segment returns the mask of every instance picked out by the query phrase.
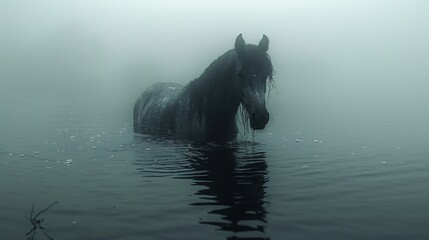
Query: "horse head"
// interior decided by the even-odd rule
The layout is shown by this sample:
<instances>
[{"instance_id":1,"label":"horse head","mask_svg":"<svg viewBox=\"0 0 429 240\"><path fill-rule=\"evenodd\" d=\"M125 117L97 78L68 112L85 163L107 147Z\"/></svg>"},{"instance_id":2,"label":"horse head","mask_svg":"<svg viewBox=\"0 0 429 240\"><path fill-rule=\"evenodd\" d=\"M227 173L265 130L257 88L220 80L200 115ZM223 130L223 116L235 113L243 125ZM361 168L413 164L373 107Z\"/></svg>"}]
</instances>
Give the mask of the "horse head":
<instances>
[{"instance_id":1,"label":"horse head","mask_svg":"<svg viewBox=\"0 0 429 240\"><path fill-rule=\"evenodd\" d=\"M237 54L237 69L236 74L237 84L242 105L247 113L250 123L250 127L255 130L264 129L269 120L269 114L265 105L265 95L268 81L272 80L272 76L273 68L269 57L267 53L269 41L267 37L264 34L258 45L245 44L241 34L239 34L235 42L235 50Z\"/></svg>"}]
</instances>

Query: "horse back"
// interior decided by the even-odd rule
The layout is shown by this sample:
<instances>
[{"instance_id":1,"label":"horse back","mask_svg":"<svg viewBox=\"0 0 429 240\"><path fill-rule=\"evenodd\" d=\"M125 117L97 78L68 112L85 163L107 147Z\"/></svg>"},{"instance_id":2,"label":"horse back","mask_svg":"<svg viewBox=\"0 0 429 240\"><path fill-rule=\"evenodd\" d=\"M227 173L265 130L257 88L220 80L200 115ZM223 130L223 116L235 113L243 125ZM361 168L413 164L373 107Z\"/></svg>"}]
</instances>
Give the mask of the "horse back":
<instances>
[{"instance_id":1,"label":"horse back","mask_svg":"<svg viewBox=\"0 0 429 240\"><path fill-rule=\"evenodd\" d=\"M175 83L156 83L143 92L136 102L135 102L133 110L134 126L146 130L151 131L170 130L174 127L175 117L174 115L176 99L184 87Z\"/></svg>"}]
</instances>

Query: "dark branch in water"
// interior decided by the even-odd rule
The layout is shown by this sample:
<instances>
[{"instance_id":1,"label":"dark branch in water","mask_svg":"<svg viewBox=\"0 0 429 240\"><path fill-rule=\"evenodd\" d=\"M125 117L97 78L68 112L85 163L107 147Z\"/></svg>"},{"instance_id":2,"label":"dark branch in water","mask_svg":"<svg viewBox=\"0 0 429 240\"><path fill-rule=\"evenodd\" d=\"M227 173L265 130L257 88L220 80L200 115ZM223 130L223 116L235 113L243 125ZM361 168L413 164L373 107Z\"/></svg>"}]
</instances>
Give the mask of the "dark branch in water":
<instances>
[{"instance_id":1,"label":"dark branch in water","mask_svg":"<svg viewBox=\"0 0 429 240\"><path fill-rule=\"evenodd\" d=\"M46 237L50 240L53 240L53 238L49 236L45 229L41 224L44 220L42 217L42 219L38 219L40 215L48 210L56 204L59 203L56 201L54 202L46 208L37 213L33 218L35 203L32 204L32 207L31 212L29 217L25 217L32 225L33 227L29 232L24 235L29 237L26 239L29 240L34 240L34 237L36 233L37 229L41 229Z\"/></svg>"}]
</instances>

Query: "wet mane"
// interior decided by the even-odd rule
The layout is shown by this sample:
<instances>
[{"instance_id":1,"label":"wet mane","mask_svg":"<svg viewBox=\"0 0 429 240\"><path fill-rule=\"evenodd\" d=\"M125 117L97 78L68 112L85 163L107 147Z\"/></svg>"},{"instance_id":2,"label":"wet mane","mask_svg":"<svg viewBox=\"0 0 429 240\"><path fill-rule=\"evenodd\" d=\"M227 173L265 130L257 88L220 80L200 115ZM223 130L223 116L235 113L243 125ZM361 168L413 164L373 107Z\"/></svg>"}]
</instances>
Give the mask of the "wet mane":
<instances>
[{"instance_id":1,"label":"wet mane","mask_svg":"<svg viewBox=\"0 0 429 240\"><path fill-rule=\"evenodd\" d=\"M223 89L232 83L232 80L236 71L236 65L237 55L234 50L230 50L225 53L219 57L209 65L201 75L201 76L192 81L185 87L185 91L189 92L189 102L191 111L196 114L197 118L201 121L206 112L205 111L208 105L214 104L216 94L218 94L217 89Z\"/></svg>"}]
</instances>

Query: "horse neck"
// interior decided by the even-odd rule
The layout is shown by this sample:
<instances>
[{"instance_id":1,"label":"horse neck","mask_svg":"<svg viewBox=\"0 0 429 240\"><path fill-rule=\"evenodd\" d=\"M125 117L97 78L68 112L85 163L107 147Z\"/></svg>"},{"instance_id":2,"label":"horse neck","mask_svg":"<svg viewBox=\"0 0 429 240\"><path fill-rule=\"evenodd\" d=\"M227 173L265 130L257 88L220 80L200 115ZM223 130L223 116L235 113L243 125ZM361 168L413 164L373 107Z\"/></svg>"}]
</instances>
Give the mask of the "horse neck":
<instances>
[{"instance_id":1,"label":"horse neck","mask_svg":"<svg viewBox=\"0 0 429 240\"><path fill-rule=\"evenodd\" d=\"M199 78L193 81L194 87L189 88L189 92L191 96L201 96L194 99L197 101L202 101L205 103L197 102L195 104L203 104L200 114L206 123L206 126L216 128L223 127L227 127L227 125L235 125L235 116L238 110L240 103L239 93L235 84L236 80L236 56L234 52L229 51L213 62Z\"/></svg>"}]
</instances>

